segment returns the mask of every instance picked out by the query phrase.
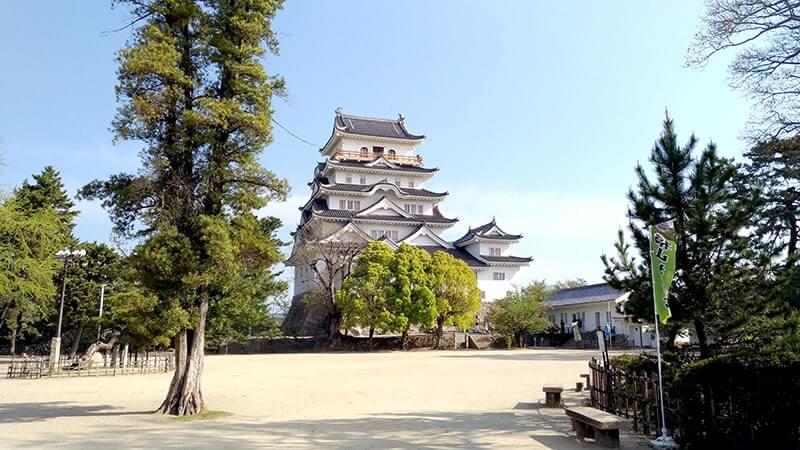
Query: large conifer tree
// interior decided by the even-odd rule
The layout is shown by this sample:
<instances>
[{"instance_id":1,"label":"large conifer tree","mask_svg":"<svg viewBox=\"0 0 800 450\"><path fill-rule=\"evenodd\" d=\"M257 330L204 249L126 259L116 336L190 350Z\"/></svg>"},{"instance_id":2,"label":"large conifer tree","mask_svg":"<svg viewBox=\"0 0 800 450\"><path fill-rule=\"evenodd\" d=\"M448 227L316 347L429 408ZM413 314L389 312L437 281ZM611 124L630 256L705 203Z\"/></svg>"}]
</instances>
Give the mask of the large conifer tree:
<instances>
[{"instance_id":1,"label":"large conifer tree","mask_svg":"<svg viewBox=\"0 0 800 450\"><path fill-rule=\"evenodd\" d=\"M219 304L257 302L285 289L285 284L276 281L271 269L281 258L274 235L274 220L256 218L253 211L266 205L268 200L286 198L287 184L259 164L260 151L271 141L271 96L284 85L280 79L269 77L260 61L266 51L277 51L277 42L270 25L282 2L267 0L130 0L137 29L129 46L120 51L117 92L120 105L114 124L117 138L139 140L145 144L140 173L115 175L106 181L95 181L83 189L83 196L101 198L111 212L117 231L144 238L130 259L145 288L159 296L159 316L174 333L176 369L161 411L173 415L195 414L204 407L201 385L206 321L224 319L225 311Z\"/></svg>"},{"instance_id":2,"label":"large conifer tree","mask_svg":"<svg viewBox=\"0 0 800 450\"><path fill-rule=\"evenodd\" d=\"M667 116L664 122L662 134L653 147L650 156L654 178L641 166L636 167L638 185L629 192L629 231L639 255L639 263L635 262L621 233L616 245L618 254L615 258L603 257L606 267L606 280L614 287L633 292L625 306L626 312L653 321L653 302L649 263L649 226L674 219L678 238L676 277L671 292L670 304L673 316L668 333L672 339L679 328L687 326L695 331L702 358L711 355L710 342L723 343L726 332L747 317L748 293L753 287L753 260L749 258L748 243L743 231L748 223L747 199L740 198L736 191L736 166L730 161L719 156L712 142L696 158L693 154L698 140L692 135L684 146L680 145L671 119Z\"/></svg>"}]
</instances>

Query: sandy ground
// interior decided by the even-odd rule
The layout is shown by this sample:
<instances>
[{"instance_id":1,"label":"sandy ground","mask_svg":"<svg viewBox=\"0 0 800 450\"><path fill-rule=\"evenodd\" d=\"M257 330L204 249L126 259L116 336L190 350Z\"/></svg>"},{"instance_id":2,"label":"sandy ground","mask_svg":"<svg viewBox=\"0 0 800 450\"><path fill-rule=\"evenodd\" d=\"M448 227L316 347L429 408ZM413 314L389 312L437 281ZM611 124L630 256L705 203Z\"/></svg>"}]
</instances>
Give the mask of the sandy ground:
<instances>
[{"instance_id":1,"label":"sandy ground","mask_svg":"<svg viewBox=\"0 0 800 450\"><path fill-rule=\"evenodd\" d=\"M521 350L497 351L407 352L207 356L203 387L209 409L231 412L231 416L208 420L186 422L153 414L168 386L170 374L31 380L0 379L0 448L208 448L275 448L290 449L333 448L354 449L399 448L441 449L447 448L560 449L587 449L595 446L577 441L562 410L542 408L542 385L559 382L571 387L587 369L587 360L595 353L575 350ZM623 432L623 449L642 448L641 438ZM579 400L573 392L570 402Z\"/></svg>"}]
</instances>

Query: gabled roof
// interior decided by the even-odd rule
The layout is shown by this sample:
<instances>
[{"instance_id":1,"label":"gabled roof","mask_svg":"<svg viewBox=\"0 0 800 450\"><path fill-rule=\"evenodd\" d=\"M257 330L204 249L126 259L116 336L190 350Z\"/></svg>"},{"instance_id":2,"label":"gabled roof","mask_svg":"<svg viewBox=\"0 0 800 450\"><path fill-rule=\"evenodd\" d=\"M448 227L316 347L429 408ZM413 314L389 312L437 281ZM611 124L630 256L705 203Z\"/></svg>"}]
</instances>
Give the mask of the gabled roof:
<instances>
[{"instance_id":1,"label":"gabled roof","mask_svg":"<svg viewBox=\"0 0 800 450\"><path fill-rule=\"evenodd\" d=\"M414 214L408 213L401 209L402 213L407 216L383 216L379 215L359 216L362 211L356 211L337 209L329 209L327 202L323 199L315 199L303 208L302 217L300 226L304 226L307 221L311 219L312 215L337 220L371 220L398 222L403 222L419 224L449 224L457 222L458 218L447 218L443 216L437 207L432 207L432 214Z\"/></svg>"},{"instance_id":2,"label":"gabled roof","mask_svg":"<svg viewBox=\"0 0 800 450\"><path fill-rule=\"evenodd\" d=\"M566 289L562 289L554 293L543 301L553 307L574 305L601 302L606 302L613 301L624 295L624 292L613 288L606 283L596 284Z\"/></svg>"},{"instance_id":3,"label":"gabled roof","mask_svg":"<svg viewBox=\"0 0 800 450\"><path fill-rule=\"evenodd\" d=\"M400 241L401 243L405 242L411 244L413 240L421 236L426 236L430 239L435 242L444 249L448 249L453 248L452 244L442 238L423 224L421 225L413 232L408 236Z\"/></svg>"},{"instance_id":4,"label":"gabled roof","mask_svg":"<svg viewBox=\"0 0 800 450\"><path fill-rule=\"evenodd\" d=\"M517 234L509 234L498 227L494 218L489 223L473 228L469 228L468 232L460 238L453 242L455 245L460 246L466 245L478 239L506 240L513 241L519 240L522 236Z\"/></svg>"},{"instance_id":5,"label":"gabled roof","mask_svg":"<svg viewBox=\"0 0 800 450\"><path fill-rule=\"evenodd\" d=\"M370 206L362 210L355 213L354 217L362 217L371 216L372 213L379 209L385 209L393 211L402 217L409 218L415 217L411 213L406 211L394 202L389 199L385 196L383 196L376 202Z\"/></svg>"},{"instance_id":6,"label":"gabled roof","mask_svg":"<svg viewBox=\"0 0 800 450\"><path fill-rule=\"evenodd\" d=\"M346 114L337 109L334 122L334 128L339 131L350 134L399 139L417 140L424 139L425 135L419 135L411 134L406 128L404 124L404 117L400 114L397 119L387 119L357 116Z\"/></svg>"},{"instance_id":7,"label":"gabled roof","mask_svg":"<svg viewBox=\"0 0 800 450\"><path fill-rule=\"evenodd\" d=\"M319 178L320 186L324 190L344 192L351 192L370 193L379 186L383 185L396 191L401 195L421 197L440 198L448 196L447 192L442 193L430 191L426 189L417 189L400 187L392 183L385 179L372 184L365 185L357 184L350 184L328 183L327 178Z\"/></svg>"}]
</instances>

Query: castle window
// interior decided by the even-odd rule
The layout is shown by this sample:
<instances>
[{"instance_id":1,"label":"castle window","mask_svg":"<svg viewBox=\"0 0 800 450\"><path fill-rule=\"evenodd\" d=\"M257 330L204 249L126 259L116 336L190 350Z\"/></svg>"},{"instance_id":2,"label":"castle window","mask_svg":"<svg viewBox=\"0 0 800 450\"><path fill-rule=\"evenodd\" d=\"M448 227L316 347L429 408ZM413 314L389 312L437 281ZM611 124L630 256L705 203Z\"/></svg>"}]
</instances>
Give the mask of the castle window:
<instances>
[{"instance_id":1,"label":"castle window","mask_svg":"<svg viewBox=\"0 0 800 450\"><path fill-rule=\"evenodd\" d=\"M415 184L413 180L409 180L408 183L408 187L410 188L414 188L415 186Z\"/></svg>"},{"instance_id":2,"label":"castle window","mask_svg":"<svg viewBox=\"0 0 800 450\"><path fill-rule=\"evenodd\" d=\"M373 146L373 153L380 155L382 155L384 152L384 147L378 146Z\"/></svg>"},{"instance_id":3,"label":"castle window","mask_svg":"<svg viewBox=\"0 0 800 450\"><path fill-rule=\"evenodd\" d=\"M486 296L486 295L485 291L481 290L480 292L480 296L481 300L485 300Z\"/></svg>"},{"instance_id":4,"label":"castle window","mask_svg":"<svg viewBox=\"0 0 800 450\"><path fill-rule=\"evenodd\" d=\"M366 147L362 147L360 150L360 156L364 158L370 157L369 156L369 149Z\"/></svg>"},{"instance_id":5,"label":"castle window","mask_svg":"<svg viewBox=\"0 0 800 450\"><path fill-rule=\"evenodd\" d=\"M389 149L388 151L388 155L390 158L394 158L396 155L396 151L393 149Z\"/></svg>"},{"instance_id":6,"label":"castle window","mask_svg":"<svg viewBox=\"0 0 800 450\"><path fill-rule=\"evenodd\" d=\"M417 213L419 214L423 214L424 212L424 210L423 205L419 204L418 206L417 204Z\"/></svg>"},{"instance_id":7,"label":"castle window","mask_svg":"<svg viewBox=\"0 0 800 450\"><path fill-rule=\"evenodd\" d=\"M340 200L339 205L340 209L346 209L346 201L344 200Z\"/></svg>"},{"instance_id":8,"label":"castle window","mask_svg":"<svg viewBox=\"0 0 800 450\"><path fill-rule=\"evenodd\" d=\"M385 237L387 237L395 241L399 240L398 239L398 231L394 230L371 230L370 234L373 239L379 239Z\"/></svg>"},{"instance_id":9,"label":"castle window","mask_svg":"<svg viewBox=\"0 0 800 450\"><path fill-rule=\"evenodd\" d=\"M399 187L401 187L402 183L401 179L396 179L395 181L395 185Z\"/></svg>"},{"instance_id":10,"label":"castle window","mask_svg":"<svg viewBox=\"0 0 800 450\"><path fill-rule=\"evenodd\" d=\"M358 201L348 200L346 209L351 210L360 210L360 201Z\"/></svg>"},{"instance_id":11,"label":"castle window","mask_svg":"<svg viewBox=\"0 0 800 450\"><path fill-rule=\"evenodd\" d=\"M493 280L500 281L506 280L505 279L505 273L503 272L493 272Z\"/></svg>"},{"instance_id":12,"label":"castle window","mask_svg":"<svg viewBox=\"0 0 800 450\"><path fill-rule=\"evenodd\" d=\"M345 181L346 184L352 184L352 177L350 176L346 176Z\"/></svg>"},{"instance_id":13,"label":"castle window","mask_svg":"<svg viewBox=\"0 0 800 450\"><path fill-rule=\"evenodd\" d=\"M405 211L410 213L415 214L417 213L417 205L411 204L406 204L405 207Z\"/></svg>"},{"instance_id":14,"label":"castle window","mask_svg":"<svg viewBox=\"0 0 800 450\"><path fill-rule=\"evenodd\" d=\"M494 247L490 248L490 256L501 256L501 249L499 248Z\"/></svg>"},{"instance_id":15,"label":"castle window","mask_svg":"<svg viewBox=\"0 0 800 450\"><path fill-rule=\"evenodd\" d=\"M360 178L360 184L365 185L366 183L366 177L362 176Z\"/></svg>"}]
</instances>

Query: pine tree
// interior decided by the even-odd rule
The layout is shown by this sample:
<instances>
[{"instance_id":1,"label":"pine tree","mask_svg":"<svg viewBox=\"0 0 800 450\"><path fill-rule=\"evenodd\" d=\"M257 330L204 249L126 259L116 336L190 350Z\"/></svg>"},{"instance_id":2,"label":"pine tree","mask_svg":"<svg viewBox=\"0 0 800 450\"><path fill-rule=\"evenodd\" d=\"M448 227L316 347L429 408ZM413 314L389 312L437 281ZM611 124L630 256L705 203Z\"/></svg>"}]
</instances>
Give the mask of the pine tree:
<instances>
[{"instance_id":1,"label":"pine tree","mask_svg":"<svg viewBox=\"0 0 800 450\"><path fill-rule=\"evenodd\" d=\"M70 236L74 228L74 220L78 213L73 202L65 190L60 174L53 167L48 165L37 175L33 175L33 184L25 180L20 188L16 189L16 196L24 208L32 210L52 209L57 216L62 226L65 239Z\"/></svg>"},{"instance_id":2,"label":"pine tree","mask_svg":"<svg viewBox=\"0 0 800 450\"><path fill-rule=\"evenodd\" d=\"M669 303L673 314L668 330L671 342L680 327L691 326L699 343L701 358L711 356L711 342L723 343L727 332L747 318L748 296L758 269L751 259L747 240L743 232L748 223L749 205L737 196L735 183L736 167L730 160L719 157L714 144L709 144L696 159L693 154L698 140L692 135L685 146L679 145L672 121L667 115L662 134L651 151L650 160L655 177L653 181L641 165L636 167L638 186L629 192L629 230L640 259L639 263L634 263L621 233L617 245L618 257L612 258L602 257L606 267L606 279L612 286L633 292L625 306L626 312L652 321L653 305L649 261L649 226L674 219L678 236L677 269Z\"/></svg>"},{"instance_id":3,"label":"pine tree","mask_svg":"<svg viewBox=\"0 0 800 450\"><path fill-rule=\"evenodd\" d=\"M81 194L89 198L100 198L111 213L116 231L144 239L131 256L131 263L147 292L158 296L160 318L171 317L165 327L174 330L176 370L160 412L177 415L195 414L204 407L201 384L206 327L226 314L221 304L245 297L263 299L283 292L285 284L275 283L271 267L282 258L269 228L273 220L256 218L253 212L271 200L285 199L288 184L260 165L259 154L271 141L271 96L282 91L284 82L267 74L261 62L266 51L277 51L277 42L269 24L281 6L281 1L255 0L129 0L137 27L130 45L120 51L117 92L120 106L113 125L117 138L144 142L143 169L136 175L122 174L86 185Z\"/></svg>"}]
</instances>

